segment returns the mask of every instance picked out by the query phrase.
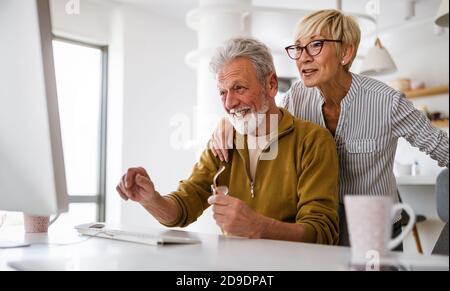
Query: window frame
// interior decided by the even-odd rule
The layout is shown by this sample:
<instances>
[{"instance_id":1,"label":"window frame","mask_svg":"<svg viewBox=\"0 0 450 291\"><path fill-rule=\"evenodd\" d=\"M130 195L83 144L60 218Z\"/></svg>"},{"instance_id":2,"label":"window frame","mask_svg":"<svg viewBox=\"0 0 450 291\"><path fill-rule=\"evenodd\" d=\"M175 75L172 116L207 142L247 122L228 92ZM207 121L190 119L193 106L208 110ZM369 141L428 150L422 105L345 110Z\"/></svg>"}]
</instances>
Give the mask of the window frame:
<instances>
[{"instance_id":1,"label":"window frame","mask_svg":"<svg viewBox=\"0 0 450 291\"><path fill-rule=\"evenodd\" d=\"M107 163L106 159L107 155L107 118L108 96L108 45L98 45L78 40L68 38L56 35L53 35L52 41L53 40L86 47L99 49L101 53L101 88L100 111L99 144L98 152L99 150L98 171L98 187L96 195L69 195L68 204L77 203L95 203L97 207L97 214L96 212L97 221L105 221L106 217L106 167Z\"/></svg>"}]
</instances>

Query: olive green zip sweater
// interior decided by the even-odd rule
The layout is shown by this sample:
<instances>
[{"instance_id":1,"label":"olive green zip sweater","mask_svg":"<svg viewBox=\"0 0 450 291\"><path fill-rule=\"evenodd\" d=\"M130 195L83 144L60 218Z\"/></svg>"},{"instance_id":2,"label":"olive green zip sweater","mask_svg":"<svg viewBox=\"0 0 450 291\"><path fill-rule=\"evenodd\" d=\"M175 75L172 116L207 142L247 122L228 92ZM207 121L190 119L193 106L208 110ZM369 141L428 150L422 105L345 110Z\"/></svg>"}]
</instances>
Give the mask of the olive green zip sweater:
<instances>
[{"instance_id":1,"label":"olive green zip sweater","mask_svg":"<svg viewBox=\"0 0 450 291\"><path fill-rule=\"evenodd\" d=\"M238 143L247 139L241 135L235 132L235 148L231 152L231 160L218 180L218 185L226 185L229 189L229 195L240 199L255 211L265 216L284 222L302 224L305 229L305 235L302 241L325 244L338 244L338 232L338 158L334 140L328 130L312 123L294 118L287 110L280 108L282 117L278 125L278 137L270 141L263 153L258 161L254 180L250 179L249 158L246 142ZM214 176L221 164L220 160L213 155L208 148L202 154L200 159L194 167L189 178L180 182L178 190L167 196L177 202L181 212L178 220L168 226L186 226L195 221L209 205L207 200L210 195Z\"/></svg>"}]
</instances>

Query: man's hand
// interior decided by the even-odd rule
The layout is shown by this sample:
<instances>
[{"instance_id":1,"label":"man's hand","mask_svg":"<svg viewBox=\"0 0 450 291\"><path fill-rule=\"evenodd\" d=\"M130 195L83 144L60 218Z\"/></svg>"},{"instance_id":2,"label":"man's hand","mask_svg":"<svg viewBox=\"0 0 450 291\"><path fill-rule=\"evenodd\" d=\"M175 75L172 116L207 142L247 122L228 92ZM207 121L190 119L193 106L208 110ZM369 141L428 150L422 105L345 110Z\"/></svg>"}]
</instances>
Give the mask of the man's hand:
<instances>
[{"instance_id":1,"label":"man's hand","mask_svg":"<svg viewBox=\"0 0 450 291\"><path fill-rule=\"evenodd\" d=\"M159 196L159 193L155 189L154 185L149 176L144 168L140 167L138 168L129 168L126 174L123 175L120 182L116 188L122 199L126 201L129 199L133 201L137 202L143 205L150 202Z\"/></svg>"},{"instance_id":2,"label":"man's hand","mask_svg":"<svg viewBox=\"0 0 450 291\"><path fill-rule=\"evenodd\" d=\"M228 162L228 149L233 149L233 125L229 122L227 118L222 118L219 123L212 136L209 143L209 146L214 156L218 157L222 162L224 161Z\"/></svg>"},{"instance_id":3,"label":"man's hand","mask_svg":"<svg viewBox=\"0 0 450 291\"><path fill-rule=\"evenodd\" d=\"M213 205L213 216L218 226L226 233L233 235L254 238L261 238L267 222L265 217L255 212L242 201L236 198L226 195L217 194L209 197L208 202Z\"/></svg>"}]
</instances>

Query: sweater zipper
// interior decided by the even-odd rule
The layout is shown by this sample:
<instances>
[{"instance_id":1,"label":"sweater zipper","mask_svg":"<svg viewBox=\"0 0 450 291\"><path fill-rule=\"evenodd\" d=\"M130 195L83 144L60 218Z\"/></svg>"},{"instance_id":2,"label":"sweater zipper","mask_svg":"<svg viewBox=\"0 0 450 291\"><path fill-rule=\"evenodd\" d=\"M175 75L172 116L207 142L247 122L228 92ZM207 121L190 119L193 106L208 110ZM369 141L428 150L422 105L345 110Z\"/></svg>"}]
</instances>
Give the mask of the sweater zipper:
<instances>
[{"instance_id":1,"label":"sweater zipper","mask_svg":"<svg viewBox=\"0 0 450 291\"><path fill-rule=\"evenodd\" d=\"M247 170L247 172L250 182L250 193L252 194L252 198L255 198L255 188L256 173L258 170L259 158L258 156L258 161L256 162L255 179L255 180L252 180L251 176ZM263 149L261 152L261 154L271 146L273 142L273 140L272 138ZM290 131L291 130L285 130L285 131L279 134L277 138L279 139Z\"/></svg>"},{"instance_id":2,"label":"sweater zipper","mask_svg":"<svg viewBox=\"0 0 450 291\"><path fill-rule=\"evenodd\" d=\"M254 182L251 177L250 171L249 170L247 166L246 168L246 173L248 178L250 182L250 188L251 196L253 199L255 195L254 194ZM256 177L256 174L255 175Z\"/></svg>"},{"instance_id":3,"label":"sweater zipper","mask_svg":"<svg viewBox=\"0 0 450 291\"><path fill-rule=\"evenodd\" d=\"M247 175L249 176L250 183L250 187L251 197L254 198L255 196L254 190L254 186L256 178L256 172L258 167L257 167L260 160L260 157L258 157L255 173L255 180L253 180L251 179L251 175ZM273 140L272 140L262 149L260 156L273 142Z\"/></svg>"},{"instance_id":4,"label":"sweater zipper","mask_svg":"<svg viewBox=\"0 0 450 291\"><path fill-rule=\"evenodd\" d=\"M250 187L251 197L254 198L255 196L254 186L255 184L255 180L252 180L250 172L248 167L246 167L247 176L248 176L250 183ZM291 130L291 128L288 129L282 132L278 135L278 140L283 136L290 132ZM265 151L273 142L273 140L271 140L264 148L261 153ZM259 160L259 156L258 159L257 164L258 166ZM255 172L255 178L256 176L256 170ZM257 170L257 165L256 168Z\"/></svg>"}]
</instances>

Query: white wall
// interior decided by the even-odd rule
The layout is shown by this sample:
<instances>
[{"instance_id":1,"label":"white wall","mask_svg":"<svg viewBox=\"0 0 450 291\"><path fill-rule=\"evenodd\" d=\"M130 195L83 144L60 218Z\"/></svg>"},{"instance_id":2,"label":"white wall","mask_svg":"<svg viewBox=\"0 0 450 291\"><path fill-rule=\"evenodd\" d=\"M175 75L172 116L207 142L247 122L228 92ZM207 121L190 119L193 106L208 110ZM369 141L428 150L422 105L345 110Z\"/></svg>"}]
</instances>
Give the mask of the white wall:
<instances>
[{"instance_id":1,"label":"white wall","mask_svg":"<svg viewBox=\"0 0 450 291\"><path fill-rule=\"evenodd\" d=\"M187 28L183 21L176 21L130 7L123 7L124 35L124 83L123 138L123 171L129 167L142 166L147 169L158 191L163 195L175 190L180 179L187 178L195 161L195 152L191 150L177 150L171 147L171 136L176 129L171 124L171 119L178 114L185 114L192 121L193 110L196 100L196 72L188 67L185 62L185 55L197 45L195 33ZM161 226L136 203L123 203L122 208L122 220L124 224Z\"/></svg>"},{"instance_id":2,"label":"white wall","mask_svg":"<svg viewBox=\"0 0 450 291\"><path fill-rule=\"evenodd\" d=\"M378 78L383 81L388 81L400 77L410 78L414 80L424 81L427 86L435 86L448 84L449 74L449 68L448 63L449 59L449 55L448 51L449 47L449 33L448 29L442 30L442 34L436 34L432 19L426 19L419 21L412 21L408 24L382 31L379 36L383 46L387 48L395 62L398 68L398 72ZM375 35L362 39L359 50L362 55L365 55L368 49L373 46L375 39ZM355 70L359 72L359 67L356 62Z\"/></svg>"},{"instance_id":3,"label":"white wall","mask_svg":"<svg viewBox=\"0 0 450 291\"><path fill-rule=\"evenodd\" d=\"M50 0L53 31L56 35L90 43L100 45L108 44L109 38L110 16L113 5L111 5L101 2L89 0L85 0L79 1L80 5L78 10L73 10L74 6L68 5L72 3L68 0Z\"/></svg>"}]
</instances>

